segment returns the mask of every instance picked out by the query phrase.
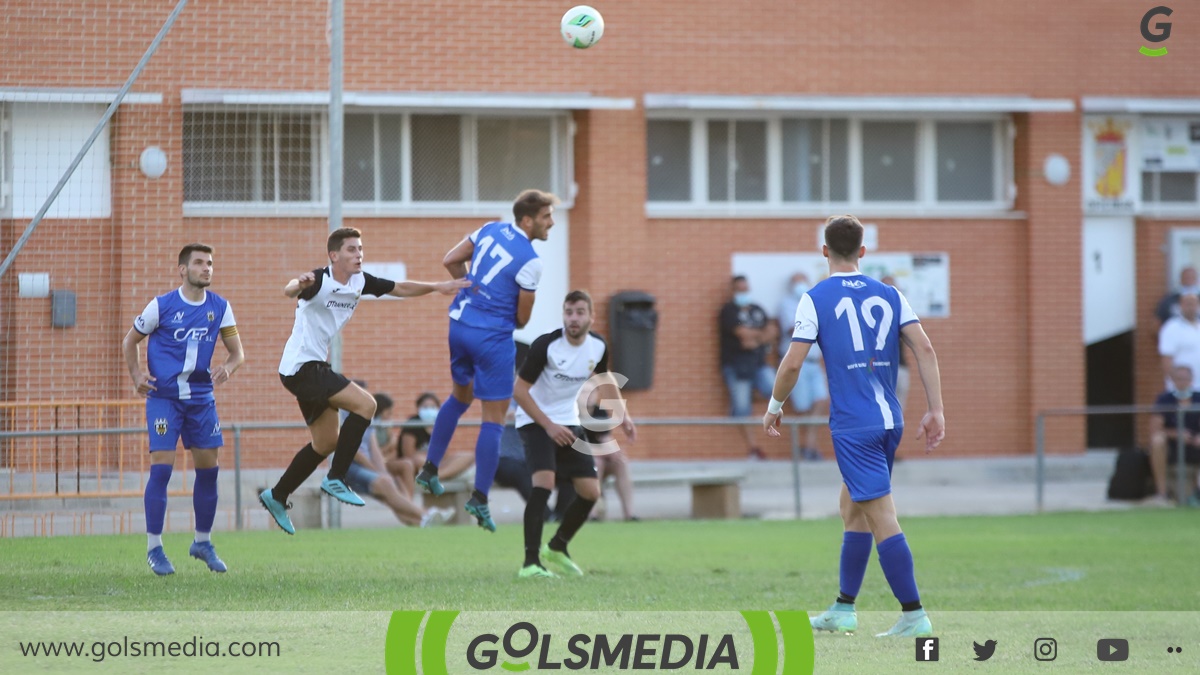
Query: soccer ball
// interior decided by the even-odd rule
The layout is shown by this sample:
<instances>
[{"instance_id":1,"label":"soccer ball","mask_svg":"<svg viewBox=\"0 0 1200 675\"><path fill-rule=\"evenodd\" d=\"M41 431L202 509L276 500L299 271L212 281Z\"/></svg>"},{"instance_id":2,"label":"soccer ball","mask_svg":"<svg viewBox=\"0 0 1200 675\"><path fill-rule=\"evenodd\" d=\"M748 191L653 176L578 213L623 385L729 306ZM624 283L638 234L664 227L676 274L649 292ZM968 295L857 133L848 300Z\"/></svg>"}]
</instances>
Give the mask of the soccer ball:
<instances>
[{"instance_id":1,"label":"soccer ball","mask_svg":"<svg viewBox=\"0 0 1200 675\"><path fill-rule=\"evenodd\" d=\"M562 37L571 46L580 49L585 49L593 45L600 40L604 30L604 20L598 11L588 5L579 5L568 10L562 17L560 27Z\"/></svg>"}]
</instances>

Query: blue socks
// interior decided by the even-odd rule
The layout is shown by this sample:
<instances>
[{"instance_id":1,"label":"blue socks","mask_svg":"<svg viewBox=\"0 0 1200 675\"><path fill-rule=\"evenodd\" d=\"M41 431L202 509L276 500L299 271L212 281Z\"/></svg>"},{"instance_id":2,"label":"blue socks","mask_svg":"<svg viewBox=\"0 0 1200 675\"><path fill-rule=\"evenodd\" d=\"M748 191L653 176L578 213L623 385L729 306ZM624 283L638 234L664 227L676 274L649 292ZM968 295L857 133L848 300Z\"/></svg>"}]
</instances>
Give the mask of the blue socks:
<instances>
[{"instance_id":1,"label":"blue socks","mask_svg":"<svg viewBox=\"0 0 1200 675\"><path fill-rule=\"evenodd\" d=\"M168 485L173 469L172 464L151 464L149 475L145 488L144 504L147 534L153 537L161 537L163 529L167 504L167 493Z\"/></svg>"},{"instance_id":2,"label":"blue socks","mask_svg":"<svg viewBox=\"0 0 1200 675\"><path fill-rule=\"evenodd\" d=\"M440 464L456 429L459 420L469 407L469 403L464 403L452 395L450 395L440 409L433 428L427 453L427 461L436 466ZM488 478L489 487L492 479Z\"/></svg>"},{"instance_id":3,"label":"blue socks","mask_svg":"<svg viewBox=\"0 0 1200 675\"><path fill-rule=\"evenodd\" d=\"M880 564L891 589L905 611L920 608L919 595L915 579L912 555L904 534L900 533L891 537L877 545Z\"/></svg>"},{"instance_id":4,"label":"blue socks","mask_svg":"<svg viewBox=\"0 0 1200 675\"><path fill-rule=\"evenodd\" d=\"M196 469L193 493L193 503L195 515L195 529L198 534L207 534L211 532L218 502L217 482L219 466L205 469Z\"/></svg>"},{"instance_id":5,"label":"blue socks","mask_svg":"<svg viewBox=\"0 0 1200 675\"><path fill-rule=\"evenodd\" d=\"M476 468L474 485L475 489L486 497L493 482L499 462L501 437L503 433L503 426L493 422L482 422L475 450Z\"/></svg>"},{"instance_id":6,"label":"blue socks","mask_svg":"<svg viewBox=\"0 0 1200 675\"><path fill-rule=\"evenodd\" d=\"M845 531L843 540L840 563L840 601L844 599L852 601L859 593L868 565L873 544L873 535L869 532L859 532Z\"/></svg>"}]
</instances>

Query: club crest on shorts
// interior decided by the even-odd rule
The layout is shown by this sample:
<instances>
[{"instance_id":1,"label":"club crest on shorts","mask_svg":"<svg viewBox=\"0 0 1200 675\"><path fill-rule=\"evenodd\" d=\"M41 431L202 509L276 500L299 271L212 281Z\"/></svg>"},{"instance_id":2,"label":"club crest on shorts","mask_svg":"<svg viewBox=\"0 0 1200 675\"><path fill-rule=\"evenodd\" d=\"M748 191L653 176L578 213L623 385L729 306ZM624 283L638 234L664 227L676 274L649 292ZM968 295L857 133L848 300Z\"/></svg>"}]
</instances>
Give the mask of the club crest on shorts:
<instances>
[{"instance_id":1,"label":"club crest on shorts","mask_svg":"<svg viewBox=\"0 0 1200 675\"><path fill-rule=\"evenodd\" d=\"M207 320L207 321L212 322L215 318L215 313L212 311L208 311L206 316Z\"/></svg>"},{"instance_id":2,"label":"club crest on shorts","mask_svg":"<svg viewBox=\"0 0 1200 675\"><path fill-rule=\"evenodd\" d=\"M160 437L166 434L168 428L168 424L166 418L158 418L154 420L154 430Z\"/></svg>"}]
</instances>

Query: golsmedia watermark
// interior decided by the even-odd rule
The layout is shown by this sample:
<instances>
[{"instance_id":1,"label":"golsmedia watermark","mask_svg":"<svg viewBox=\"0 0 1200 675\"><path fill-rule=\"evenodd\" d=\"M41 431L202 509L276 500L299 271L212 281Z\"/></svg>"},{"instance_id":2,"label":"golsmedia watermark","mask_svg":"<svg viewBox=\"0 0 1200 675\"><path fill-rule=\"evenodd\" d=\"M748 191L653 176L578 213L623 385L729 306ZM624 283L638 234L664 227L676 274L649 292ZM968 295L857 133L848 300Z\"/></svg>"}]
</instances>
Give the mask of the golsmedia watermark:
<instances>
[{"instance_id":1,"label":"golsmedia watermark","mask_svg":"<svg viewBox=\"0 0 1200 675\"><path fill-rule=\"evenodd\" d=\"M597 403L598 408L607 412L609 416L604 418L597 418L592 415L588 405L592 395L596 389L604 385L612 385L619 389L624 387L628 380L623 374L615 372L606 372L593 374L583 385L576 398L581 424L584 429L596 433L608 432L622 425L627 415L625 400L618 398L601 398ZM581 453L597 456L611 454L619 451L620 447L616 441L611 439L598 443L578 437L572 444L573 448Z\"/></svg>"},{"instance_id":2,"label":"golsmedia watermark","mask_svg":"<svg viewBox=\"0 0 1200 675\"><path fill-rule=\"evenodd\" d=\"M793 611L691 612L477 612L436 611L430 612L394 612L389 624L386 651L387 672L444 675L449 673L642 670L680 672L703 671L773 673L812 673L814 661L814 642L807 614Z\"/></svg>"}]
</instances>

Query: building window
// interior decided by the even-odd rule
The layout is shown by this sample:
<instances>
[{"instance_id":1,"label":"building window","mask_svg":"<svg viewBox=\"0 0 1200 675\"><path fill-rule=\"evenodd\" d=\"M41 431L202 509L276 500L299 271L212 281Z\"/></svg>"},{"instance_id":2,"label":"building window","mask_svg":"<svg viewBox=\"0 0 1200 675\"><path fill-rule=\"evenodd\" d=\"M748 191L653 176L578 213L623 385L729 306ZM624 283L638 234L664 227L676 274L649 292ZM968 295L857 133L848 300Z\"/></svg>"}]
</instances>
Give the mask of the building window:
<instances>
[{"instance_id":1,"label":"building window","mask_svg":"<svg viewBox=\"0 0 1200 675\"><path fill-rule=\"evenodd\" d=\"M239 112L191 112L184 115L183 137L184 199L195 202L312 202L320 199L319 159L320 117L315 113Z\"/></svg>"},{"instance_id":2,"label":"building window","mask_svg":"<svg viewBox=\"0 0 1200 675\"><path fill-rule=\"evenodd\" d=\"M1012 179L1011 143L1004 131L1009 123L1006 117L904 119L828 118L749 113L735 118L720 118L700 113L686 119L654 116L647 123L647 192L651 215L712 208L712 214L744 213L748 215L826 209L831 205L846 209L871 205L944 209L964 208L1011 209L1007 189Z\"/></svg>"},{"instance_id":3,"label":"building window","mask_svg":"<svg viewBox=\"0 0 1200 675\"><path fill-rule=\"evenodd\" d=\"M868 121L862 123L862 196L864 201L879 201L896 202L915 201L917 194L917 124L913 122L890 122Z\"/></svg>"},{"instance_id":4,"label":"building window","mask_svg":"<svg viewBox=\"0 0 1200 675\"><path fill-rule=\"evenodd\" d=\"M848 125L846 120L798 119L784 119L782 123L782 199L786 202L843 202L848 200Z\"/></svg>"},{"instance_id":5,"label":"building window","mask_svg":"<svg viewBox=\"0 0 1200 675\"><path fill-rule=\"evenodd\" d=\"M343 199L349 210L370 206L376 214L381 206L509 202L524 188L533 187L562 194L570 183L569 122L565 114L512 116L394 112L349 112L344 117L343 169ZM315 205L329 198L321 183L328 172L324 148L327 134L325 112L285 113L258 111L185 111L184 132L185 201L196 203L258 203L301 202Z\"/></svg>"},{"instance_id":6,"label":"building window","mask_svg":"<svg viewBox=\"0 0 1200 675\"><path fill-rule=\"evenodd\" d=\"M766 123L762 121L709 121L707 125L708 143L708 199L715 202L736 201L765 201L767 197Z\"/></svg>"},{"instance_id":7,"label":"building window","mask_svg":"<svg viewBox=\"0 0 1200 675\"><path fill-rule=\"evenodd\" d=\"M1145 171L1142 175L1142 202L1150 204L1173 205L1196 205L1198 200L1198 181L1200 181L1200 173L1194 172L1173 171L1168 172Z\"/></svg>"},{"instance_id":8,"label":"building window","mask_svg":"<svg viewBox=\"0 0 1200 675\"><path fill-rule=\"evenodd\" d=\"M988 122L936 122L937 184L937 199L941 202L968 202L989 201L995 198L996 174L996 124Z\"/></svg>"},{"instance_id":9,"label":"building window","mask_svg":"<svg viewBox=\"0 0 1200 675\"><path fill-rule=\"evenodd\" d=\"M1141 163L1142 203L1157 210L1195 211L1200 205L1200 117L1176 117L1150 115L1140 118L1137 127Z\"/></svg>"},{"instance_id":10,"label":"building window","mask_svg":"<svg viewBox=\"0 0 1200 675\"><path fill-rule=\"evenodd\" d=\"M691 123L687 121L665 120L649 120L647 126L647 163L648 193L650 201L691 201Z\"/></svg>"}]
</instances>

